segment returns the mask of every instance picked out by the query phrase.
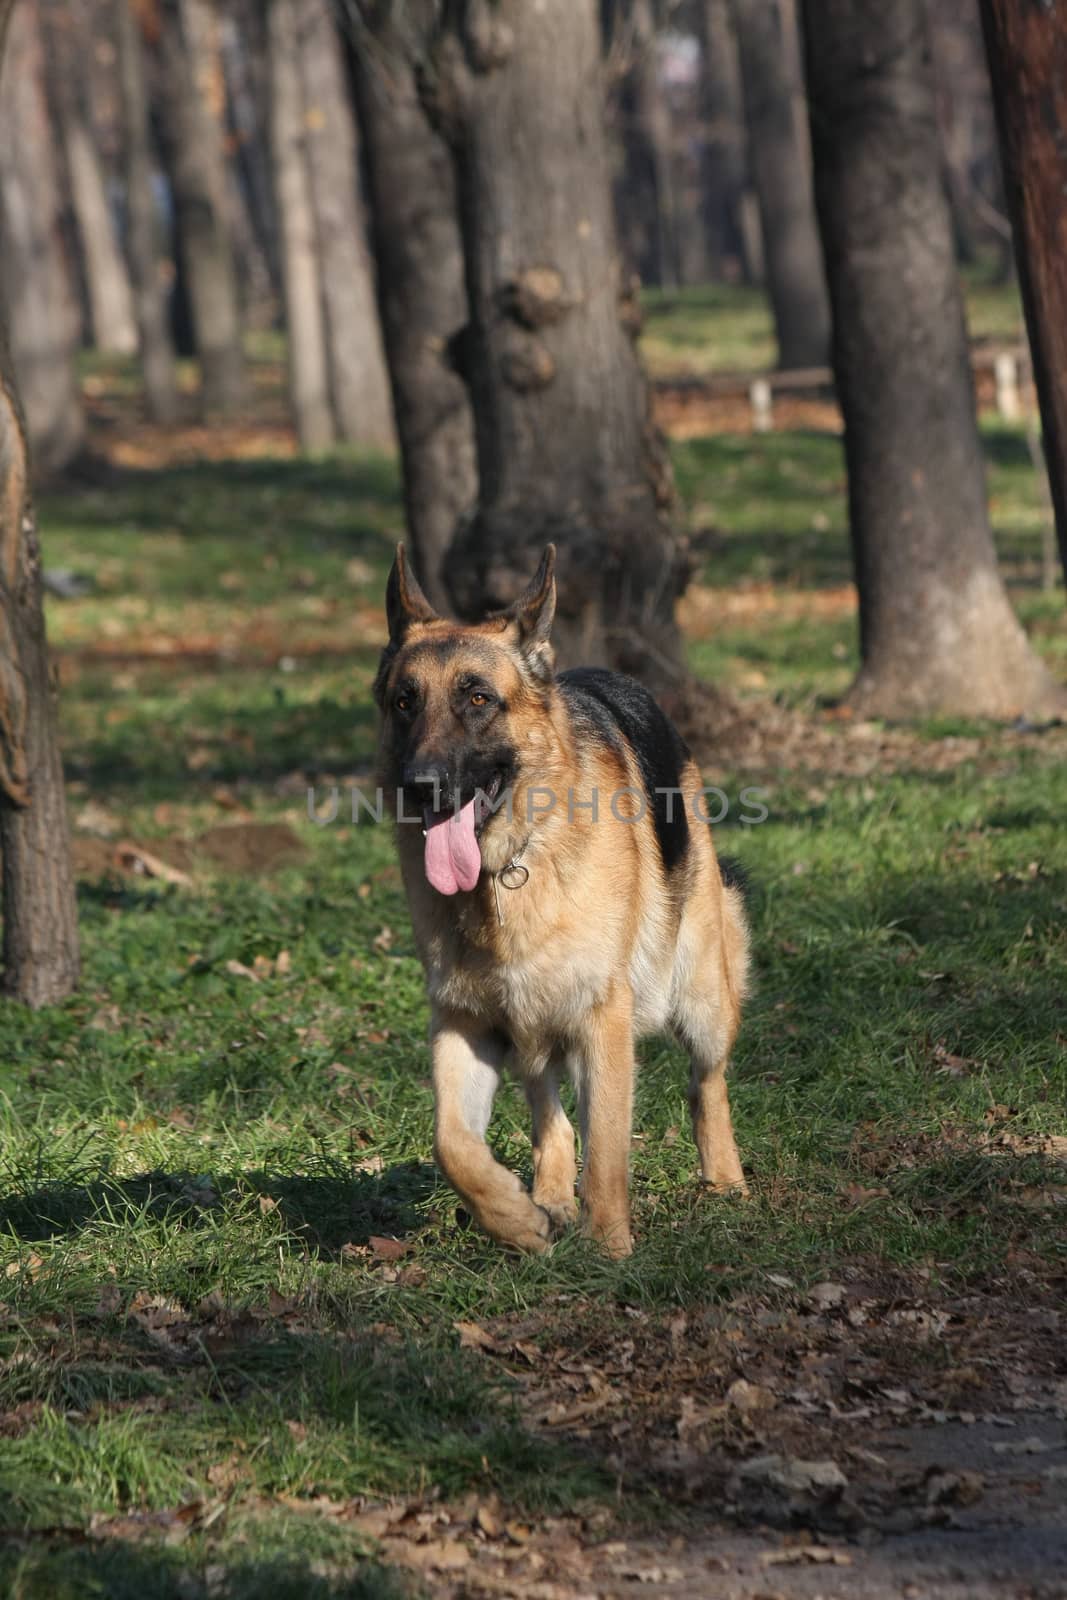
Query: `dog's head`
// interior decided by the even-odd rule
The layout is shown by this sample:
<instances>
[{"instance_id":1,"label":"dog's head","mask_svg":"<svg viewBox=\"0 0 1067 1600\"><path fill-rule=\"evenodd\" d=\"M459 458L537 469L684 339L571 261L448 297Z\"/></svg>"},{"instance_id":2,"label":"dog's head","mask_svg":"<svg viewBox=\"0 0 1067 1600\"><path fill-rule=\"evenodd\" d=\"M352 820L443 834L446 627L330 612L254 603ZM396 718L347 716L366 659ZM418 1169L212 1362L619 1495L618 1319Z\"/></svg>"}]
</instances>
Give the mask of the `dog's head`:
<instances>
[{"instance_id":1,"label":"dog's head","mask_svg":"<svg viewBox=\"0 0 1067 1600\"><path fill-rule=\"evenodd\" d=\"M426 872L431 883L445 893L473 887L481 869L480 839L493 825L497 806L522 775L524 761L539 744L537 733L552 694L553 655L549 637L555 609L554 546L548 545L533 581L510 607L473 625L459 624L436 615L407 567L403 546L399 546L385 596L390 639L382 653L374 693L381 713L381 774L384 784L402 793L408 812L424 818L426 829Z\"/></svg>"}]
</instances>

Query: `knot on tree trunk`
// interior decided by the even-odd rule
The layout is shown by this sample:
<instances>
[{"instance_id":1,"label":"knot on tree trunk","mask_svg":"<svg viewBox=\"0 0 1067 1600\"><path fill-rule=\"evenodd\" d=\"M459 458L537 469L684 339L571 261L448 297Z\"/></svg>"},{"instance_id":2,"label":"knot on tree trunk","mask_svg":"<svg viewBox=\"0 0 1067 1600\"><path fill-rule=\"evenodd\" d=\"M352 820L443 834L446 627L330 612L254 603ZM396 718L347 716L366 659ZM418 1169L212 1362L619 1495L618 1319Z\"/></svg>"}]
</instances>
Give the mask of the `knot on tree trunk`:
<instances>
[{"instance_id":1,"label":"knot on tree trunk","mask_svg":"<svg viewBox=\"0 0 1067 1600\"><path fill-rule=\"evenodd\" d=\"M463 42L468 63L474 71L484 74L504 66L514 50L515 39L513 30L499 14L498 6L486 0L466 0L462 32Z\"/></svg>"},{"instance_id":2,"label":"knot on tree trunk","mask_svg":"<svg viewBox=\"0 0 1067 1600\"><path fill-rule=\"evenodd\" d=\"M510 329L501 358L503 375L510 386L517 391L524 393L539 391L548 387L556 376L556 364L547 347L533 335L517 329Z\"/></svg>"},{"instance_id":3,"label":"knot on tree trunk","mask_svg":"<svg viewBox=\"0 0 1067 1600\"><path fill-rule=\"evenodd\" d=\"M572 307L573 303L566 298L563 275L556 267L549 265L535 265L521 271L511 280L501 285L497 292L498 305L503 314L531 331L559 322Z\"/></svg>"}]
</instances>

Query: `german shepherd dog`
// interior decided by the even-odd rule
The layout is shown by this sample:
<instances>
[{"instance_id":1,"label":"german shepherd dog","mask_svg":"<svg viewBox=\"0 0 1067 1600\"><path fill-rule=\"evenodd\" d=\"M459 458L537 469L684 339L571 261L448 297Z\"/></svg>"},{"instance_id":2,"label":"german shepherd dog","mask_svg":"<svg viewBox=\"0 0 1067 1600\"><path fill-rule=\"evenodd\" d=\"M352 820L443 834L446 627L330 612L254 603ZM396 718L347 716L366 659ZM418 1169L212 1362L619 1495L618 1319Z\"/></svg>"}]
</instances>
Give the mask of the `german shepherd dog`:
<instances>
[{"instance_id":1,"label":"german shepherd dog","mask_svg":"<svg viewBox=\"0 0 1067 1600\"><path fill-rule=\"evenodd\" d=\"M748 944L741 892L724 882L701 807L701 777L677 731L646 691L630 678L596 668L554 673L550 633L555 607L554 548L549 545L533 583L509 609L465 626L436 615L407 569L401 545L386 588L389 635L374 688L381 715L380 778L397 799L399 859L430 998L436 1160L481 1227L497 1241L526 1251L544 1251L560 1229L577 1220L575 1134L560 1102L559 1083L566 1072L576 1085L582 1143L581 1215L584 1229L616 1257L632 1250L628 1188L636 1039L670 1027L691 1056L690 1105L704 1183L716 1191L744 1191L745 1183L732 1129L725 1074L747 983ZM509 1057L527 1095L533 1121L533 1192L492 1156L485 1137L502 1068Z\"/></svg>"}]
</instances>

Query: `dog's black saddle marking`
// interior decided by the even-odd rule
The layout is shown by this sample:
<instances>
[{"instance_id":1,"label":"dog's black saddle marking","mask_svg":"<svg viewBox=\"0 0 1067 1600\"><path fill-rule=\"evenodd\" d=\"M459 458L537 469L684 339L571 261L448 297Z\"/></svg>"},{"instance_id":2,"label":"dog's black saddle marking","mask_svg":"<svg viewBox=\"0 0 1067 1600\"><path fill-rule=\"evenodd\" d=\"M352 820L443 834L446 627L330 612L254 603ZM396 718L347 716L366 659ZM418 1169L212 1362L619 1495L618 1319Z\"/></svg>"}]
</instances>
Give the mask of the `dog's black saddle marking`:
<instances>
[{"instance_id":1,"label":"dog's black saddle marking","mask_svg":"<svg viewBox=\"0 0 1067 1600\"><path fill-rule=\"evenodd\" d=\"M720 854L718 858L721 877L724 886L738 889L742 896L747 899L750 891L751 882L749 870L735 857Z\"/></svg>"},{"instance_id":2,"label":"dog's black saddle marking","mask_svg":"<svg viewBox=\"0 0 1067 1600\"><path fill-rule=\"evenodd\" d=\"M671 796L655 790L679 790L682 769L690 753L674 725L642 686L629 677L600 668L577 668L562 673L556 681L576 727L618 751L623 741L630 745L637 758L664 867L668 874L685 858L689 845L689 826L686 803L678 792Z\"/></svg>"}]
</instances>

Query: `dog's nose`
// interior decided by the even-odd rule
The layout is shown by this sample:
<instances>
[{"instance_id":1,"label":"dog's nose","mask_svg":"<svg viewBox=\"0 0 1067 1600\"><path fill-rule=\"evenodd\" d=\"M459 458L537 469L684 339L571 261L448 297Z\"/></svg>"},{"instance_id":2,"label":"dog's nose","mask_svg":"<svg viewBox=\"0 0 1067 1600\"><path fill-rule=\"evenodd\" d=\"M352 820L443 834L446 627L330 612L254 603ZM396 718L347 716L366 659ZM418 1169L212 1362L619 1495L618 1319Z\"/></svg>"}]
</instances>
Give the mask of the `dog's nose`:
<instances>
[{"instance_id":1,"label":"dog's nose","mask_svg":"<svg viewBox=\"0 0 1067 1600\"><path fill-rule=\"evenodd\" d=\"M438 810L450 791L450 779L448 769L444 763L425 758L412 760L405 765L403 773L404 787L413 794L417 794L422 803L430 805Z\"/></svg>"}]
</instances>

